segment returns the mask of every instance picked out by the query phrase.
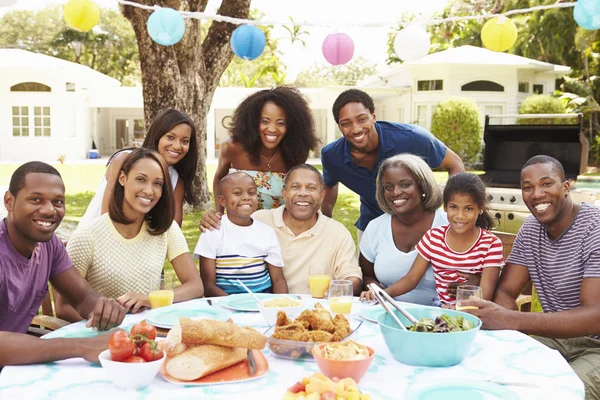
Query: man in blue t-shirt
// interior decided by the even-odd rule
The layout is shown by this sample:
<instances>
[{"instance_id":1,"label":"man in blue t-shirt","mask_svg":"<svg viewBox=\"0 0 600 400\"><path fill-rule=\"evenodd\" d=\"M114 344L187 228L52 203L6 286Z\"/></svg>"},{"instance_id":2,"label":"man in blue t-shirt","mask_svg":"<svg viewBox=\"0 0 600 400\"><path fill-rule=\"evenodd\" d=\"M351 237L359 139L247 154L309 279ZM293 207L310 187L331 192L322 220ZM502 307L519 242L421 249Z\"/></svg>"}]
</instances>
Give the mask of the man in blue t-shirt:
<instances>
[{"instance_id":1,"label":"man in blue t-shirt","mask_svg":"<svg viewBox=\"0 0 600 400\"><path fill-rule=\"evenodd\" d=\"M376 178L380 163L384 160L399 153L409 153L422 157L431 168L439 168L447 170L451 175L465 170L461 158L425 129L415 125L396 123L376 120L374 104L372 98L365 92L355 89L350 89L340 94L334 103L333 108L334 117L342 133L343 137L325 146L322 150L321 158L326 189L326 195L322 205L322 213L331 217L338 193L338 186L340 182L359 195L361 203L359 219L356 223L358 240L369 222L384 213L379 207L375 198L376 188Z\"/></svg>"}]
</instances>

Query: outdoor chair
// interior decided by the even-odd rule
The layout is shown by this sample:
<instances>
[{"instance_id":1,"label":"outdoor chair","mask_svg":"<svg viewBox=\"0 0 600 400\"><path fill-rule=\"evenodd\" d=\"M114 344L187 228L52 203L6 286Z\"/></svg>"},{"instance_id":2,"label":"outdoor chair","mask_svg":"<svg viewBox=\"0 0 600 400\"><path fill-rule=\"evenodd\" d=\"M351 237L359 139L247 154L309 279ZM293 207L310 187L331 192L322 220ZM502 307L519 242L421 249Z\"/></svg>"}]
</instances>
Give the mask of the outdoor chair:
<instances>
[{"instance_id":1,"label":"outdoor chair","mask_svg":"<svg viewBox=\"0 0 600 400\"><path fill-rule=\"evenodd\" d=\"M522 293L517 300L517 304L520 310L524 312L530 312L532 303L533 295L533 288L532 283L533 282L529 281ZM515 234L499 232L492 232L502 241L503 247L503 256L505 260L506 260L512 251L513 246L516 236Z\"/></svg>"},{"instance_id":2,"label":"outdoor chair","mask_svg":"<svg viewBox=\"0 0 600 400\"><path fill-rule=\"evenodd\" d=\"M39 337L46 334L70 324L68 322L56 317L54 306L54 292L50 284L48 286L48 293L42 303L40 310L37 315L33 318L27 333Z\"/></svg>"}]
</instances>

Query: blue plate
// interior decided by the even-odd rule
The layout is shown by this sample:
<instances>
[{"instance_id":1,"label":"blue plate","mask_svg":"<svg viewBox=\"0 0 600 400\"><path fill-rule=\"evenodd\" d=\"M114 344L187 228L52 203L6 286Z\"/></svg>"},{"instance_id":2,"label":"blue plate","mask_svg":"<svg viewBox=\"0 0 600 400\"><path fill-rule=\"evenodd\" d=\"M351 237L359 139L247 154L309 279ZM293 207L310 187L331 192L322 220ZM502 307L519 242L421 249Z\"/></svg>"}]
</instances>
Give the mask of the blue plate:
<instances>
[{"instance_id":1,"label":"blue plate","mask_svg":"<svg viewBox=\"0 0 600 400\"><path fill-rule=\"evenodd\" d=\"M105 332L99 332L95 331L91 328L87 328L84 324L73 325L75 326L70 325L54 331L47 334L42 337L43 339L66 338L89 338L94 337ZM128 324L130 325L120 326L113 329L123 329L127 331L131 330L132 324Z\"/></svg>"},{"instance_id":2,"label":"blue plate","mask_svg":"<svg viewBox=\"0 0 600 400\"><path fill-rule=\"evenodd\" d=\"M485 400L490 399L519 400L520 398L515 392L500 385L491 382L472 380L458 380L440 381L414 390L410 390L407 394L407 400L435 400L439 399L450 400Z\"/></svg>"},{"instance_id":3,"label":"blue plate","mask_svg":"<svg viewBox=\"0 0 600 400\"><path fill-rule=\"evenodd\" d=\"M256 312L260 312L256 301L248 292L243 294L235 294L223 297L219 301L219 305L234 310L239 311ZM296 298L290 295L258 293L254 295L262 300L272 298L279 297L283 297Z\"/></svg>"},{"instance_id":4,"label":"blue plate","mask_svg":"<svg viewBox=\"0 0 600 400\"><path fill-rule=\"evenodd\" d=\"M228 319L228 316L223 312L209 306L184 307L170 306L150 310L146 316L146 321L152 325L161 328L170 329L179 322L179 318L188 318L197 320L202 319L210 319L224 321Z\"/></svg>"},{"instance_id":5,"label":"blue plate","mask_svg":"<svg viewBox=\"0 0 600 400\"><path fill-rule=\"evenodd\" d=\"M378 323L378 317L383 313L385 313L385 311L381 305L375 305L373 306L369 306L364 308L359 312L359 316L365 320L373 322Z\"/></svg>"}]
</instances>

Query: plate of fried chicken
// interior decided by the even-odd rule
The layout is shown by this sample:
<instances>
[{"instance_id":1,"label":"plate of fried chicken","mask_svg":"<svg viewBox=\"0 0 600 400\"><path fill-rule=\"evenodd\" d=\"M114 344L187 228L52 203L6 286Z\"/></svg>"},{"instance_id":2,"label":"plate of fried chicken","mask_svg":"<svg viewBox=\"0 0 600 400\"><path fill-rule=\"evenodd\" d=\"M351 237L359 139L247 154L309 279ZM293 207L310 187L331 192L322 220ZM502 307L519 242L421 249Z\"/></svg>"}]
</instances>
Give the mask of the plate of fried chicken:
<instances>
[{"instance_id":1,"label":"plate of fried chicken","mask_svg":"<svg viewBox=\"0 0 600 400\"><path fill-rule=\"evenodd\" d=\"M268 338L268 347L275 356L289 359L313 361L312 350L314 346L321 343L338 342L348 339L355 333L362 324L362 320L352 318L348 319L342 314L330 314L322 305L317 303L313 309L306 309L296 318L292 321L284 311L278 311L276 324L269 329L265 334Z\"/></svg>"}]
</instances>

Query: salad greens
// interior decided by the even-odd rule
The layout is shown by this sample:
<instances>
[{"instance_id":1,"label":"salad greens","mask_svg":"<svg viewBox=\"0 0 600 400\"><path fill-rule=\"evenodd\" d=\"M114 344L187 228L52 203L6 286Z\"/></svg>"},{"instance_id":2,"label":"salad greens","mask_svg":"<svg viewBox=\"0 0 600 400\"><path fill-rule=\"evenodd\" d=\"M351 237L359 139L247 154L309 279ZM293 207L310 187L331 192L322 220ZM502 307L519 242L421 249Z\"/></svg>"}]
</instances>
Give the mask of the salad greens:
<instances>
[{"instance_id":1,"label":"salad greens","mask_svg":"<svg viewBox=\"0 0 600 400\"><path fill-rule=\"evenodd\" d=\"M411 326L407 328L410 331L418 332L437 333L453 332L470 330L474 328L474 324L466 319L462 316L457 316L453 317L446 314L437 317L433 320L429 318L420 318L416 325Z\"/></svg>"}]
</instances>

